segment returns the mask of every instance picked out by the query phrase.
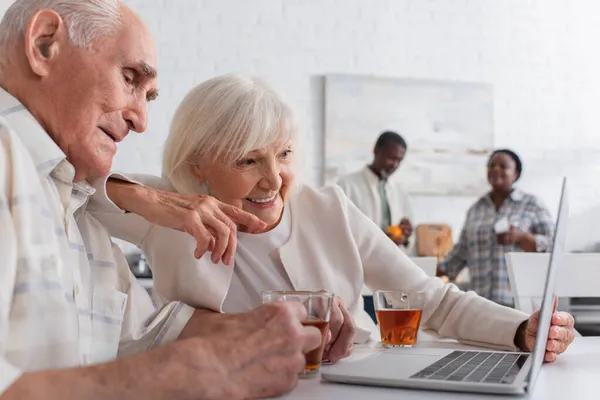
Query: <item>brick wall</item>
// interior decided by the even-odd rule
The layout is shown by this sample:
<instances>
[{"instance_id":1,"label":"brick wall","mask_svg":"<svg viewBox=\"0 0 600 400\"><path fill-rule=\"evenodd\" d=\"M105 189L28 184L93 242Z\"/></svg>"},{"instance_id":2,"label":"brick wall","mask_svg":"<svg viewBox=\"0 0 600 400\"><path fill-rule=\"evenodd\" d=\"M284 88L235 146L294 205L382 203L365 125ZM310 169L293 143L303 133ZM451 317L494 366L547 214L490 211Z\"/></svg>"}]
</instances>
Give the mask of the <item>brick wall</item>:
<instances>
[{"instance_id":1,"label":"brick wall","mask_svg":"<svg viewBox=\"0 0 600 400\"><path fill-rule=\"evenodd\" d=\"M141 14L155 36L159 52L161 97L150 108L149 131L143 135L132 135L120 148L114 165L118 170L160 173L160 152L173 111L188 89L214 75L232 72L247 72L265 77L286 97L296 110L302 123L302 142L306 159L304 177L310 183L319 184L323 149L321 76L328 73L349 73L488 82L494 85L496 145L514 148L523 155L526 166L521 188L541 195L554 212L557 206L559 175L566 174L572 178L571 192L573 220L587 222L570 226L570 248L581 248L600 240L594 221L600 221L600 169L594 149L600 149L599 115L600 105L600 58L598 48L600 33L600 3L588 0L367 0L128 0L128 4ZM448 221L459 231L467 207L473 202L472 198L417 197L413 199L417 221ZM0 12L10 2L0 0Z\"/></svg>"}]
</instances>

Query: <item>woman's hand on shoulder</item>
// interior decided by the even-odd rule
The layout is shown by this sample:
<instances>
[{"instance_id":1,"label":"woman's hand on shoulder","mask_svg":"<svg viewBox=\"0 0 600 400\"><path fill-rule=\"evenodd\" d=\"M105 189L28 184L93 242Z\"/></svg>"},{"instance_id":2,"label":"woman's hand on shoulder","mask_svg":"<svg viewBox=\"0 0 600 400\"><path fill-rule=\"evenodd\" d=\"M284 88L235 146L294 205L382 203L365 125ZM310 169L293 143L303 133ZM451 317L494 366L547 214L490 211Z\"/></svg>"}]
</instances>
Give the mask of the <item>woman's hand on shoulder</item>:
<instances>
[{"instance_id":1,"label":"woman's hand on shoulder","mask_svg":"<svg viewBox=\"0 0 600 400\"><path fill-rule=\"evenodd\" d=\"M109 182L110 198L116 200L118 205L128 211L138 214L153 224L188 233L198 242L194 254L197 259L201 258L207 251L211 252L211 260L215 263L222 261L228 265L232 264L237 244L236 234L239 226L243 226L248 232L256 232L265 229L266 224L255 216L231 205L221 202L212 196L204 195L186 195L134 184L122 182Z\"/></svg>"}]
</instances>

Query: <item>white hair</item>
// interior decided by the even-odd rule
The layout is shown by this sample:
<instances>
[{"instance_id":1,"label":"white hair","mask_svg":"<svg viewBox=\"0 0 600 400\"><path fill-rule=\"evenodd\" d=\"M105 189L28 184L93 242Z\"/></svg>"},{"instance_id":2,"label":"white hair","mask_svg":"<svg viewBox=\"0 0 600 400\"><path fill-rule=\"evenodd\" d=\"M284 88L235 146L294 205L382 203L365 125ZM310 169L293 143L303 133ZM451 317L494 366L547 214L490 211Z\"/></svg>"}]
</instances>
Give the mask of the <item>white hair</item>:
<instances>
[{"instance_id":1,"label":"white hair","mask_svg":"<svg viewBox=\"0 0 600 400\"><path fill-rule=\"evenodd\" d=\"M60 15L66 26L71 43L75 46L88 49L98 37L113 33L121 26L120 0L16 0L5 13L0 24L0 60L7 56L9 44L20 38L24 37L27 26L36 12L45 9L53 10Z\"/></svg>"},{"instance_id":2,"label":"white hair","mask_svg":"<svg viewBox=\"0 0 600 400\"><path fill-rule=\"evenodd\" d=\"M297 127L293 111L266 82L258 78L233 75L225 75L208 80L197 86L188 93L175 112L163 154L163 175L167 177L179 193L190 194L207 193L206 185L199 181L193 171L194 164L203 167L217 160L232 164L245 156L248 152L268 146L280 140L293 140L296 134Z\"/></svg>"}]
</instances>

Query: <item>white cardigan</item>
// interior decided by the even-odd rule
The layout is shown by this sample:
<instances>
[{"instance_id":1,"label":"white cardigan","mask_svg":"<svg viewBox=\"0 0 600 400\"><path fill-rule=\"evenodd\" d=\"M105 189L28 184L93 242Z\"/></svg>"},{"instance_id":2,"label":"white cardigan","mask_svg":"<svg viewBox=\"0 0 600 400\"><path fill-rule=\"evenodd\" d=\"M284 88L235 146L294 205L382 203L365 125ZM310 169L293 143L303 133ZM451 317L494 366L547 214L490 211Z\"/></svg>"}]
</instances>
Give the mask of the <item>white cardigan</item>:
<instances>
[{"instance_id":1,"label":"white cardigan","mask_svg":"<svg viewBox=\"0 0 600 400\"><path fill-rule=\"evenodd\" d=\"M515 349L514 338L517 327L529 316L521 312L500 306L470 292L461 292L453 284L444 284L440 279L429 277L417 266L371 221L347 198L339 187L314 188L304 185L288 202L292 218L292 229L289 241L279 249L282 262L293 286L297 290L326 289L340 296L353 316L357 329L356 343L365 342L371 333L376 332L376 327L363 308L361 289L364 284L371 289L401 289L425 291L422 326L436 331L442 336L456 338L466 343L498 348ZM196 243L188 234L150 224L143 218L130 213L123 213L107 199L103 179L95 185L97 191L87 208L114 236L135 244L146 254L153 271L155 291L168 299L181 301L193 306L220 311L230 285L233 267L211 262L209 253L197 261L193 255ZM163 189L172 189L169 183L155 177L129 175L135 181Z\"/></svg>"}]
</instances>

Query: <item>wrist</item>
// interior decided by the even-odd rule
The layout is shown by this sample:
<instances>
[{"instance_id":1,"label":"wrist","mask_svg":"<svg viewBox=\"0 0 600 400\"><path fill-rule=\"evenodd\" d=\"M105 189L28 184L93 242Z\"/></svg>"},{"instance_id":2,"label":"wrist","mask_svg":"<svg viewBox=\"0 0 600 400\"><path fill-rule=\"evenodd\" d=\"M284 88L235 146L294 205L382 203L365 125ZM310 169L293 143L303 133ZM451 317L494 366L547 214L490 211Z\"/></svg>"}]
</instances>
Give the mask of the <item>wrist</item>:
<instances>
[{"instance_id":1,"label":"wrist","mask_svg":"<svg viewBox=\"0 0 600 400\"><path fill-rule=\"evenodd\" d=\"M529 351L527 348L525 341L526 331L528 320L524 320L518 327L516 331L514 339L514 343L517 348L522 351Z\"/></svg>"},{"instance_id":2,"label":"wrist","mask_svg":"<svg viewBox=\"0 0 600 400\"><path fill-rule=\"evenodd\" d=\"M184 327L178 338L180 340L196 337L204 335L207 331L214 330L217 325L221 322L225 322L229 315L209 310L201 309L195 309L193 314Z\"/></svg>"},{"instance_id":3,"label":"wrist","mask_svg":"<svg viewBox=\"0 0 600 400\"><path fill-rule=\"evenodd\" d=\"M143 206L143 204L149 201L153 197L148 195L148 189L141 185L117 179L109 178L106 184L106 190L108 198L112 201L120 208L128 212L139 214L139 208Z\"/></svg>"},{"instance_id":4,"label":"wrist","mask_svg":"<svg viewBox=\"0 0 600 400\"><path fill-rule=\"evenodd\" d=\"M535 242L535 238L528 232L520 232L516 239L516 243L519 244L526 243L530 243L532 239L532 237Z\"/></svg>"},{"instance_id":5,"label":"wrist","mask_svg":"<svg viewBox=\"0 0 600 400\"><path fill-rule=\"evenodd\" d=\"M521 236L517 244L521 249L527 252L534 252L538 251L537 246L537 242L536 237L532 234L528 232L524 232Z\"/></svg>"}]
</instances>

